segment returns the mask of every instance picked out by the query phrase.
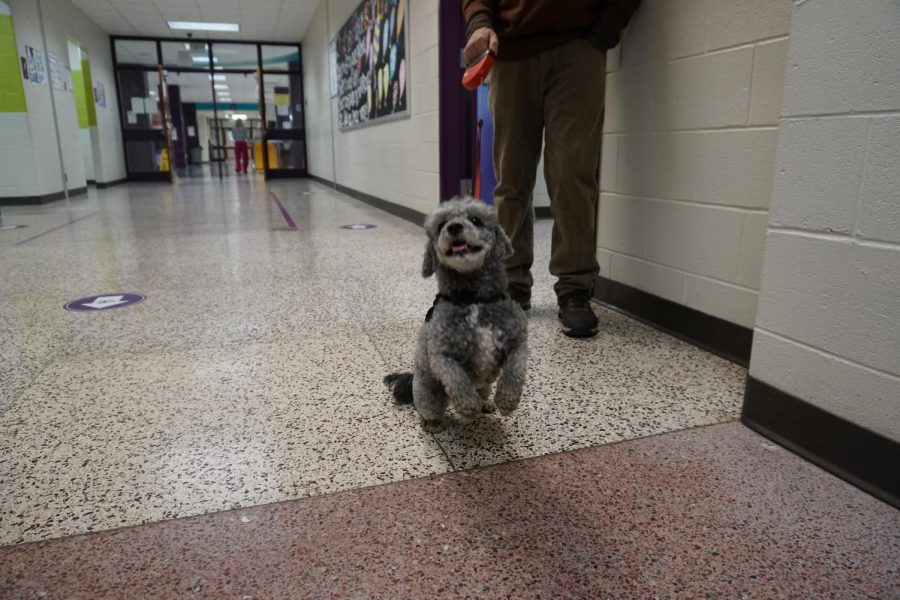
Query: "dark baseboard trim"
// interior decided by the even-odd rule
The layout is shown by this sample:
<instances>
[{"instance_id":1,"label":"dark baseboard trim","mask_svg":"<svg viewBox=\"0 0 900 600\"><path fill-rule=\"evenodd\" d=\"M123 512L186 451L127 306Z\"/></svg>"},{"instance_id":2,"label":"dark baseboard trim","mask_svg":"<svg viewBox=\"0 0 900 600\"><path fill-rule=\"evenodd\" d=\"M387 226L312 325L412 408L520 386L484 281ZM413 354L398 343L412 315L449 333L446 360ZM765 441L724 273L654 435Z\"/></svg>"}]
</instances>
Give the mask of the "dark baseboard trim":
<instances>
[{"instance_id":1,"label":"dark baseboard trim","mask_svg":"<svg viewBox=\"0 0 900 600\"><path fill-rule=\"evenodd\" d=\"M750 428L839 477L895 507L900 508L900 444L890 439L823 410L807 402L771 386L748 375L741 421Z\"/></svg>"},{"instance_id":2,"label":"dark baseboard trim","mask_svg":"<svg viewBox=\"0 0 900 600\"><path fill-rule=\"evenodd\" d=\"M38 196L28 196L0 197L0 206L41 205L60 200L65 198L65 193L62 191ZM76 197L87 193L87 185L76 189L69 190L69 198Z\"/></svg>"},{"instance_id":3,"label":"dark baseboard trim","mask_svg":"<svg viewBox=\"0 0 900 600\"><path fill-rule=\"evenodd\" d=\"M318 176L310 174L308 178L327 186L335 188L336 190L372 206L417 225L422 226L424 222L426 215L415 210L347 187Z\"/></svg>"},{"instance_id":4,"label":"dark baseboard trim","mask_svg":"<svg viewBox=\"0 0 900 600\"><path fill-rule=\"evenodd\" d=\"M127 183L128 179L126 178L121 178L121 179L104 182L97 182L95 186L99 189L103 189L111 187L122 184Z\"/></svg>"},{"instance_id":5,"label":"dark baseboard trim","mask_svg":"<svg viewBox=\"0 0 900 600\"><path fill-rule=\"evenodd\" d=\"M598 280L593 295L600 303L650 325L733 362L746 367L749 363L753 333L751 329L736 324L601 276Z\"/></svg>"},{"instance_id":6,"label":"dark baseboard trim","mask_svg":"<svg viewBox=\"0 0 900 600\"><path fill-rule=\"evenodd\" d=\"M88 179L87 178L86 183L88 186L95 185L97 184L96 180L92 179Z\"/></svg>"},{"instance_id":7,"label":"dark baseboard trim","mask_svg":"<svg viewBox=\"0 0 900 600\"><path fill-rule=\"evenodd\" d=\"M536 219L552 219L552 215L550 207L535 207L534 210Z\"/></svg>"}]
</instances>

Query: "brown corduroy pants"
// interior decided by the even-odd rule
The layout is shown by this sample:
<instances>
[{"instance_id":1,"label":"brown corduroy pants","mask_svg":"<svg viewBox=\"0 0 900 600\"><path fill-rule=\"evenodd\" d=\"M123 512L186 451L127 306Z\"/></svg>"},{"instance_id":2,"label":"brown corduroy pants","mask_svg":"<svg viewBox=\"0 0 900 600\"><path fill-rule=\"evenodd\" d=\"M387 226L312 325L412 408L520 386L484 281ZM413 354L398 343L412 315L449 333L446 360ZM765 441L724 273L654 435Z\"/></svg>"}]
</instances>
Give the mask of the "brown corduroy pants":
<instances>
[{"instance_id":1,"label":"brown corduroy pants","mask_svg":"<svg viewBox=\"0 0 900 600\"><path fill-rule=\"evenodd\" d=\"M550 271L558 280L554 287L558 296L575 291L592 291L599 269L596 257L597 217L599 198L599 172L605 91L605 53L579 39L522 60L495 63L489 86L490 107L494 124L494 163L497 181L494 197L502 226L512 240L515 253L506 263L511 286L530 289L532 285L533 243L533 192L542 143L544 147L544 173L549 193L553 220Z\"/></svg>"}]
</instances>

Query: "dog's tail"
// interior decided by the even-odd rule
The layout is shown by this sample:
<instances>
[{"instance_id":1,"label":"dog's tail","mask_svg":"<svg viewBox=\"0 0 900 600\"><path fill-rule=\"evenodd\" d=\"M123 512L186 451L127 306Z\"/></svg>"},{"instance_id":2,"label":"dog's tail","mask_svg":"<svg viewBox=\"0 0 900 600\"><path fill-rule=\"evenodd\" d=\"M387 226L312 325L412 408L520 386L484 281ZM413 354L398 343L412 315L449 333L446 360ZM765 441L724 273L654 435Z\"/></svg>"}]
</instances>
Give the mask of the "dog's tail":
<instances>
[{"instance_id":1,"label":"dog's tail","mask_svg":"<svg viewBox=\"0 0 900 600\"><path fill-rule=\"evenodd\" d=\"M413 373L409 372L395 372L384 377L384 383L392 390L395 401L399 404L409 404L413 402Z\"/></svg>"}]
</instances>

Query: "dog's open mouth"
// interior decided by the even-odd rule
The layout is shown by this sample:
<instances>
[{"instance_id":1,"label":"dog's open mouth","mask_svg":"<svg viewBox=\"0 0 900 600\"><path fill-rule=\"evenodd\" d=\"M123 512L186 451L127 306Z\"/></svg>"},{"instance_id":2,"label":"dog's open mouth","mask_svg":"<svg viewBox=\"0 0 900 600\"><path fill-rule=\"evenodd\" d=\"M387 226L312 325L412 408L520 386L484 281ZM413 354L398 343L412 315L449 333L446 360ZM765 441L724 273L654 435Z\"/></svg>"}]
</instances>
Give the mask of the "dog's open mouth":
<instances>
[{"instance_id":1,"label":"dog's open mouth","mask_svg":"<svg viewBox=\"0 0 900 600\"><path fill-rule=\"evenodd\" d=\"M483 248L480 246L471 245L466 243L457 243L452 245L446 253L447 256L459 256L480 251Z\"/></svg>"}]
</instances>

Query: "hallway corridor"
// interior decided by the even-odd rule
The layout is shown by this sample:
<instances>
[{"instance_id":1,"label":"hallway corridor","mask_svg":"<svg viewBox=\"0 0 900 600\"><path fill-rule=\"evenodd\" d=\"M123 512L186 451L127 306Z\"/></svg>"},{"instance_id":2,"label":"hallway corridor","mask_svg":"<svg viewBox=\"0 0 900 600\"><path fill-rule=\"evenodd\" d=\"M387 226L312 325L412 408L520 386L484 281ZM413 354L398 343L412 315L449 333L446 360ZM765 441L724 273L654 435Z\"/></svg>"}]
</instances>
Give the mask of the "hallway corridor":
<instances>
[{"instance_id":1,"label":"hallway corridor","mask_svg":"<svg viewBox=\"0 0 900 600\"><path fill-rule=\"evenodd\" d=\"M896 598L900 593L900 513L738 424L746 369L599 305L599 336L578 342L559 334L548 263L550 221L538 221L534 308L529 314L529 377L521 408L511 418L492 415L434 436L422 432L413 408L394 406L381 380L388 371L410 368L418 328L434 296L434 282L419 275L424 238L421 228L321 185L300 180L263 183L254 177L183 181L177 185L127 184L43 207L3 207L3 223L26 226L0 231L0 598L770 598ZM141 303L91 312L64 311L64 304L88 296L144 295Z\"/></svg>"}]
</instances>

